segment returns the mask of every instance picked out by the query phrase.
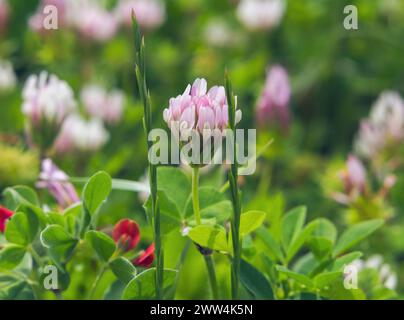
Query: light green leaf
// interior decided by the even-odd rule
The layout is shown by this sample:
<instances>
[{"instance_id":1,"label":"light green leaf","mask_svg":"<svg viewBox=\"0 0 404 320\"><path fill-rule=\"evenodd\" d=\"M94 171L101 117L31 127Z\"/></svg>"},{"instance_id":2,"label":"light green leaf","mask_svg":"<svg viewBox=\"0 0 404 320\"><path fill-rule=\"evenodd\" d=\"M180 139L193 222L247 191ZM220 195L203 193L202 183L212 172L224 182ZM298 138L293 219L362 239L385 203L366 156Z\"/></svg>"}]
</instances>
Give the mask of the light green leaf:
<instances>
[{"instance_id":1,"label":"light green leaf","mask_svg":"<svg viewBox=\"0 0 404 320\"><path fill-rule=\"evenodd\" d=\"M256 231L257 238L258 236L264 243L269 251L270 255L276 259L278 261L283 262L284 260L284 256L280 246L272 236L270 232L264 228L262 227Z\"/></svg>"},{"instance_id":2,"label":"light green leaf","mask_svg":"<svg viewBox=\"0 0 404 320\"><path fill-rule=\"evenodd\" d=\"M129 282L124 291L122 297L123 300L145 300L154 299L156 295L155 290L155 278L156 268L150 268L137 275L136 277ZM169 269L165 269L164 272L163 287L163 291L167 291L174 283L176 278L177 272L176 270Z\"/></svg>"},{"instance_id":3,"label":"light green leaf","mask_svg":"<svg viewBox=\"0 0 404 320\"><path fill-rule=\"evenodd\" d=\"M13 210L14 210L21 204L31 204L37 206L39 206L39 202L38 197L35 191L32 189L26 186L13 186L15 187L10 187L5 189L3 193L4 196L9 207Z\"/></svg>"},{"instance_id":4,"label":"light green leaf","mask_svg":"<svg viewBox=\"0 0 404 320\"><path fill-rule=\"evenodd\" d=\"M101 232L92 230L87 232L85 238L86 240L91 246L97 254L99 258L105 262L109 262L108 261L115 251L116 247L115 243L112 238L111 238L107 235Z\"/></svg>"},{"instance_id":5,"label":"light green leaf","mask_svg":"<svg viewBox=\"0 0 404 320\"><path fill-rule=\"evenodd\" d=\"M64 228L58 225L50 225L43 230L40 237L42 245L47 248L50 256L56 265L61 269L63 269L63 264L70 256L76 245L78 241L71 236Z\"/></svg>"},{"instance_id":6,"label":"light green leaf","mask_svg":"<svg viewBox=\"0 0 404 320\"><path fill-rule=\"evenodd\" d=\"M359 242L367 237L383 225L384 221L381 219L375 219L373 220L369 220L355 225L351 227L342 234L338 240L333 252L333 256L337 256L344 252L355 245Z\"/></svg>"},{"instance_id":7,"label":"light green leaf","mask_svg":"<svg viewBox=\"0 0 404 320\"><path fill-rule=\"evenodd\" d=\"M135 277L137 273L136 269L132 263L127 259L123 257L118 257L110 262L109 265L112 271L118 279L125 283L127 283Z\"/></svg>"},{"instance_id":8,"label":"light green leaf","mask_svg":"<svg viewBox=\"0 0 404 320\"><path fill-rule=\"evenodd\" d=\"M30 211L25 212L18 212L14 214L8 222L6 226L5 235L7 240L12 243L24 246L26 246L33 242L39 230L39 223L38 219L36 215Z\"/></svg>"},{"instance_id":9,"label":"light green leaf","mask_svg":"<svg viewBox=\"0 0 404 320\"><path fill-rule=\"evenodd\" d=\"M83 190L83 199L85 207L92 216L98 209L105 200L109 194L111 190L112 185L111 178L106 172L100 171L90 177Z\"/></svg>"},{"instance_id":10,"label":"light green leaf","mask_svg":"<svg viewBox=\"0 0 404 320\"><path fill-rule=\"evenodd\" d=\"M341 271L344 267L362 256L362 253L358 251L355 251L342 256L336 259L332 264L330 269L332 270L330 271Z\"/></svg>"},{"instance_id":11,"label":"light green leaf","mask_svg":"<svg viewBox=\"0 0 404 320\"><path fill-rule=\"evenodd\" d=\"M277 266L276 268L278 272L285 275L289 278L294 280L302 285L303 285L308 289L310 290L314 285L311 279L305 275L290 270L283 266Z\"/></svg>"},{"instance_id":12,"label":"light green leaf","mask_svg":"<svg viewBox=\"0 0 404 320\"><path fill-rule=\"evenodd\" d=\"M188 236L195 242L201 246L209 248L214 250L227 252L228 250L227 242L226 237L226 233L224 228L216 225L199 225L189 230Z\"/></svg>"},{"instance_id":13,"label":"light green leaf","mask_svg":"<svg viewBox=\"0 0 404 320\"><path fill-rule=\"evenodd\" d=\"M252 232L258 228L262 225L266 217L266 213L262 211L258 211L254 210L255 211L249 211L242 214L241 213L240 220L240 236L242 237Z\"/></svg>"},{"instance_id":14,"label":"light green leaf","mask_svg":"<svg viewBox=\"0 0 404 320\"><path fill-rule=\"evenodd\" d=\"M15 245L11 244L4 247L0 252L0 268L10 269L14 269L21 262L25 255L26 251L24 247L23 246Z\"/></svg>"},{"instance_id":15,"label":"light green leaf","mask_svg":"<svg viewBox=\"0 0 404 320\"><path fill-rule=\"evenodd\" d=\"M315 222L312 222L305 226L303 230L298 232L297 237L291 242L287 251L286 257L286 261L289 262L296 254L305 243L310 236L314 229L316 224Z\"/></svg>"},{"instance_id":16,"label":"light green leaf","mask_svg":"<svg viewBox=\"0 0 404 320\"><path fill-rule=\"evenodd\" d=\"M301 206L293 209L286 214L282 220L282 242L284 247L287 252L290 245L298 236L303 227L305 221L306 215L306 207Z\"/></svg>"}]
</instances>

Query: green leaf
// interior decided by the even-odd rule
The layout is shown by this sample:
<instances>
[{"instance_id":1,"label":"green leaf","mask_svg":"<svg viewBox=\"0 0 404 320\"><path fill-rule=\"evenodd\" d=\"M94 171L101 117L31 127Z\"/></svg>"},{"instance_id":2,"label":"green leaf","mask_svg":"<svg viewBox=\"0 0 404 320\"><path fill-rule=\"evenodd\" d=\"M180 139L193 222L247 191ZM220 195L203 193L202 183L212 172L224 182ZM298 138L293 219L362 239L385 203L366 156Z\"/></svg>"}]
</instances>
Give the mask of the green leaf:
<instances>
[{"instance_id":1,"label":"green leaf","mask_svg":"<svg viewBox=\"0 0 404 320\"><path fill-rule=\"evenodd\" d=\"M49 225L51 225L55 224L59 225L63 227L65 226L65 219L63 215L57 212L48 212L47 215L47 221Z\"/></svg>"},{"instance_id":2,"label":"green leaf","mask_svg":"<svg viewBox=\"0 0 404 320\"><path fill-rule=\"evenodd\" d=\"M314 228L315 228L316 222L312 222L305 226L303 230L298 232L297 237L291 242L287 251L286 257L286 261L289 262L296 254L305 243L312 233Z\"/></svg>"},{"instance_id":3,"label":"green leaf","mask_svg":"<svg viewBox=\"0 0 404 320\"><path fill-rule=\"evenodd\" d=\"M340 271L331 271L333 272L328 272L322 273L316 276L313 280L316 288L319 289L323 289L331 285L336 281L340 281L343 282L343 273Z\"/></svg>"},{"instance_id":4,"label":"green leaf","mask_svg":"<svg viewBox=\"0 0 404 320\"><path fill-rule=\"evenodd\" d=\"M288 278L292 279L308 288L310 290L314 285L311 279L305 275L290 270L283 266L277 266L276 269L277 269L279 273L286 275Z\"/></svg>"},{"instance_id":5,"label":"green leaf","mask_svg":"<svg viewBox=\"0 0 404 320\"><path fill-rule=\"evenodd\" d=\"M231 215L233 209L231 203L223 193L218 192L218 190L214 188L210 187L200 187L199 191L200 213L202 218L206 219L215 218L216 222L222 222L228 219ZM193 220L193 209L192 198L189 194L185 212L185 217L189 220Z\"/></svg>"},{"instance_id":6,"label":"green leaf","mask_svg":"<svg viewBox=\"0 0 404 320\"><path fill-rule=\"evenodd\" d=\"M105 200L109 194L111 190L112 186L111 178L106 172L100 171L90 177L83 190L83 199L85 207L92 216L98 209Z\"/></svg>"},{"instance_id":7,"label":"green leaf","mask_svg":"<svg viewBox=\"0 0 404 320\"><path fill-rule=\"evenodd\" d=\"M42 245L47 248L50 256L59 269L63 269L63 263L67 260L77 244L78 241L71 236L64 228L58 225L50 225L43 230L40 237Z\"/></svg>"},{"instance_id":8,"label":"green leaf","mask_svg":"<svg viewBox=\"0 0 404 320\"><path fill-rule=\"evenodd\" d=\"M249 211L242 214L241 213L240 222L240 236L242 237L254 231L262 225L266 217L266 213L262 211L257 211L253 210L255 211Z\"/></svg>"},{"instance_id":9,"label":"green leaf","mask_svg":"<svg viewBox=\"0 0 404 320\"><path fill-rule=\"evenodd\" d=\"M167 196L164 191L158 191L158 200L160 212L161 222L160 221L161 226L161 230L162 234L167 234L175 230L180 230L182 223L181 215L177 207L173 201L169 198ZM145 209L150 220L151 214L151 196L147 201L144 206Z\"/></svg>"},{"instance_id":10,"label":"green leaf","mask_svg":"<svg viewBox=\"0 0 404 320\"><path fill-rule=\"evenodd\" d=\"M132 263L127 259L123 257L118 257L110 262L109 265L112 271L118 279L125 283L127 283L133 279L136 275L137 273L136 269Z\"/></svg>"},{"instance_id":11,"label":"green leaf","mask_svg":"<svg viewBox=\"0 0 404 320\"><path fill-rule=\"evenodd\" d=\"M342 234L337 243L334 249L333 254L335 256L337 256L355 245L359 242L367 237L383 225L384 221L381 219L375 219L373 220L369 220L355 225L351 227Z\"/></svg>"},{"instance_id":12,"label":"green leaf","mask_svg":"<svg viewBox=\"0 0 404 320\"><path fill-rule=\"evenodd\" d=\"M315 220L316 225L308 241L309 246L314 255L319 259L321 259L325 257L331 252L335 242L337 235L337 231L333 223L326 219L322 218Z\"/></svg>"},{"instance_id":13,"label":"green leaf","mask_svg":"<svg viewBox=\"0 0 404 320\"><path fill-rule=\"evenodd\" d=\"M240 280L245 288L253 295L255 299L274 299L273 291L271 286L269 282L265 276L257 269L252 265L244 260L240 260Z\"/></svg>"},{"instance_id":14,"label":"green leaf","mask_svg":"<svg viewBox=\"0 0 404 320\"><path fill-rule=\"evenodd\" d=\"M163 191L169 200L170 200L174 203L182 217L191 189L191 185L190 181L186 175L180 169L172 167L158 167L157 172L158 190Z\"/></svg>"},{"instance_id":15,"label":"green leaf","mask_svg":"<svg viewBox=\"0 0 404 320\"><path fill-rule=\"evenodd\" d=\"M97 254L99 258L105 262L109 262L108 261L115 251L116 247L115 243L112 238L111 238L107 235L101 232L91 230L93 231L88 231L85 236L86 241L88 242Z\"/></svg>"},{"instance_id":16,"label":"green leaf","mask_svg":"<svg viewBox=\"0 0 404 320\"><path fill-rule=\"evenodd\" d=\"M330 269L332 270L330 271L341 271L344 267L362 256L362 253L358 251L354 252L352 252L348 254L342 256L336 259L332 264Z\"/></svg>"},{"instance_id":17,"label":"green leaf","mask_svg":"<svg viewBox=\"0 0 404 320\"><path fill-rule=\"evenodd\" d=\"M33 242L39 230L39 223L38 219L34 213L30 212L16 212L11 218L8 222L6 226L5 234L6 238L9 242L23 246L26 246Z\"/></svg>"},{"instance_id":18,"label":"green leaf","mask_svg":"<svg viewBox=\"0 0 404 320\"><path fill-rule=\"evenodd\" d=\"M365 300L366 296L361 289L344 289L344 280L339 277L335 277L333 280L331 276L328 280L328 284L324 288L320 290L319 294L323 297L333 300Z\"/></svg>"},{"instance_id":19,"label":"green leaf","mask_svg":"<svg viewBox=\"0 0 404 320\"><path fill-rule=\"evenodd\" d=\"M3 193L3 194L6 199L6 201L11 209L14 210L16 209L18 205L23 204L31 204L37 206L39 206L39 202L38 197L35 191L32 189L26 186L13 186L15 187L10 187L5 189Z\"/></svg>"},{"instance_id":20,"label":"green leaf","mask_svg":"<svg viewBox=\"0 0 404 320\"><path fill-rule=\"evenodd\" d=\"M156 295L155 290L155 280L156 268L150 268L137 275L136 277L129 282L124 291L122 297L123 300L143 300L154 299ZM176 277L178 271L170 269L165 269L164 272L163 286L163 290L166 291L174 284Z\"/></svg>"},{"instance_id":21,"label":"green leaf","mask_svg":"<svg viewBox=\"0 0 404 320\"><path fill-rule=\"evenodd\" d=\"M17 265L19 265L23 258L24 258L26 251L24 247L17 245L12 245L12 244L4 247L0 252L0 268L10 269L14 269Z\"/></svg>"},{"instance_id":22,"label":"green leaf","mask_svg":"<svg viewBox=\"0 0 404 320\"><path fill-rule=\"evenodd\" d=\"M298 236L303 227L305 221L306 215L306 207L301 206L293 209L286 214L282 220L282 242L284 247L287 252L290 245Z\"/></svg>"},{"instance_id":23,"label":"green leaf","mask_svg":"<svg viewBox=\"0 0 404 320\"><path fill-rule=\"evenodd\" d=\"M256 231L257 238L258 236L264 243L269 250L269 254L273 257L278 261L283 262L284 260L284 256L280 246L272 236L270 232L264 228L262 227Z\"/></svg>"},{"instance_id":24,"label":"green leaf","mask_svg":"<svg viewBox=\"0 0 404 320\"><path fill-rule=\"evenodd\" d=\"M227 242L226 237L226 233L224 228L216 225L199 225L189 230L188 236L195 242L201 246L209 248L214 250L227 252L228 250Z\"/></svg>"},{"instance_id":25,"label":"green leaf","mask_svg":"<svg viewBox=\"0 0 404 320\"><path fill-rule=\"evenodd\" d=\"M27 282L22 280L17 280L11 277L0 277L0 300L25 300L34 299L31 288Z\"/></svg>"}]
</instances>

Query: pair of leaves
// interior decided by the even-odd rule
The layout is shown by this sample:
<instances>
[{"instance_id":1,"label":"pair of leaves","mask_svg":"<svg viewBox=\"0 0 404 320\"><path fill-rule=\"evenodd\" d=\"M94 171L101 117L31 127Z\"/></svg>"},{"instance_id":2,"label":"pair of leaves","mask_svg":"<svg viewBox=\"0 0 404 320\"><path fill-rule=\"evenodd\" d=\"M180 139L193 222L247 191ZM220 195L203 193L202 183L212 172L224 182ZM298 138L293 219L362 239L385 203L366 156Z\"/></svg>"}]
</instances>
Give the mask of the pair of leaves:
<instances>
[{"instance_id":1,"label":"pair of leaves","mask_svg":"<svg viewBox=\"0 0 404 320\"><path fill-rule=\"evenodd\" d=\"M231 250L226 234L226 230L222 227L218 225L214 225L202 224L204 225L199 225L193 228L189 231L188 235L193 241L202 246L208 248L219 251L226 252L230 252ZM265 219L266 213L259 211L248 211L250 212L243 213L240 217L240 236L243 237L254 231L261 226Z\"/></svg>"}]
</instances>

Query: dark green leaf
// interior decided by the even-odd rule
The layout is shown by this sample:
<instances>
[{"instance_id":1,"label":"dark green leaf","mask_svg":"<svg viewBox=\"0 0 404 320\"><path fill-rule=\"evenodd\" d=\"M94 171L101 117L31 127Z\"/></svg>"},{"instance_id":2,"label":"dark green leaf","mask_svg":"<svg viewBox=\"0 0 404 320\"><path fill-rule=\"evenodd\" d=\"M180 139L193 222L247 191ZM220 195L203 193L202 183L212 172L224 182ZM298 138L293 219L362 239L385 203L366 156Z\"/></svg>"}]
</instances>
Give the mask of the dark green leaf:
<instances>
[{"instance_id":1,"label":"dark green leaf","mask_svg":"<svg viewBox=\"0 0 404 320\"><path fill-rule=\"evenodd\" d=\"M99 258L105 262L109 262L108 261L115 251L116 247L115 243L112 238L111 238L107 235L101 232L92 230L87 232L85 238L86 240L91 246L97 254Z\"/></svg>"}]
</instances>

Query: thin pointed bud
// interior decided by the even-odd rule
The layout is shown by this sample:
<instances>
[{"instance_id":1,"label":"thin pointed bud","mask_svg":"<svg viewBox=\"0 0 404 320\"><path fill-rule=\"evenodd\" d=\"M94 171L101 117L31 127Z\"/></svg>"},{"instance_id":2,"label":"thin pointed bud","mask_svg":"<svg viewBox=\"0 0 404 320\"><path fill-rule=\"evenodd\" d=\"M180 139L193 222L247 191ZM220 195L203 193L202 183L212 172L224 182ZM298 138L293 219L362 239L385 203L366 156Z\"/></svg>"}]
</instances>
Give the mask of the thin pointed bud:
<instances>
[{"instance_id":1,"label":"thin pointed bud","mask_svg":"<svg viewBox=\"0 0 404 320\"><path fill-rule=\"evenodd\" d=\"M139 25L137 21L136 15L134 10L133 8L131 12L133 31L134 29L135 41L135 47L136 53L139 53L141 48L141 34Z\"/></svg>"}]
</instances>

